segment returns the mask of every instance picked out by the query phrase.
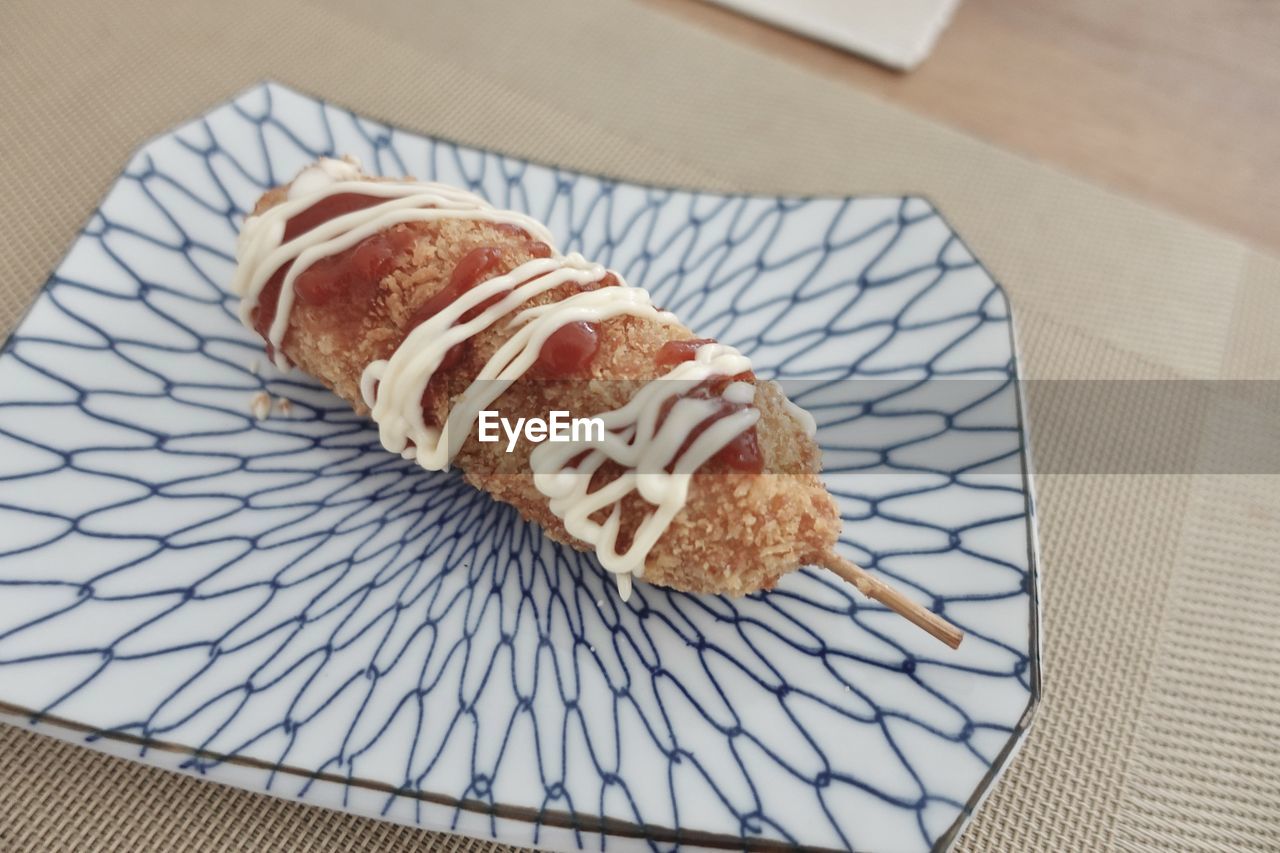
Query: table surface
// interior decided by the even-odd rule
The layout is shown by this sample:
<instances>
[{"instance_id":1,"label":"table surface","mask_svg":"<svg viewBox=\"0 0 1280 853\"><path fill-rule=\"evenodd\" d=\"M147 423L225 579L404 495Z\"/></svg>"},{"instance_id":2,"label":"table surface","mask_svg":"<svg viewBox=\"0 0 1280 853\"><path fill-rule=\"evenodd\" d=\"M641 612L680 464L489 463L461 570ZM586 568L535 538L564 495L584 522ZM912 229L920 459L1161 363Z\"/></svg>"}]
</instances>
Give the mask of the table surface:
<instances>
[{"instance_id":1,"label":"table surface","mask_svg":"<svg viewBox=\"0 0 1280 853\"><path fill-rule=\"evenodd\" d=\"M1024 375L1032 379L1137 380L1162 403L1186 401L1185 416L1150 422L1152 444L1191 432L1205 441L1185 469L1160 476L1082 471L1071 419L1054 416L1074 399L1042 381L1025 385L1036 465L1042 577L1044 693L1029 739L957 846L957 851L1280 850L1280 571L1280 466L1267 476L1222 474L1212 449L1246 438L1243 403L1196 408L1201 379L1280 379L1280 261L1241 242L1275 251L1276 115L1260 105L1275 81L1276 5L1234 0L1072 0L1070 16L1048 0L966 0L934 56L907 78L689 0L434 0L218 0L134 0L124 4L0 2L0 145L7 171L0 185L0 337L11 329L137 145L268 77L417 130L535 160L652 183L747 191L841 194L927 192L1007 289L1016 314ZM485 850L500 848L205 783L0 724L0 852L62 850Z\"/></svg>"},{"instance_id":2,"label":"table surface","mask_svg":"<svg viewBox=\"0 0 1280 853\"><path fill-rule=\"evenodd\" d=\"M1273 253L1280 251L1280 4L1241 0L994 0L963 0L931 56L914 73L903 74L698 0L642 0L653 7L738 42L862 90L1011 150L1222 230Z\"/></svg>"}]
</instances>

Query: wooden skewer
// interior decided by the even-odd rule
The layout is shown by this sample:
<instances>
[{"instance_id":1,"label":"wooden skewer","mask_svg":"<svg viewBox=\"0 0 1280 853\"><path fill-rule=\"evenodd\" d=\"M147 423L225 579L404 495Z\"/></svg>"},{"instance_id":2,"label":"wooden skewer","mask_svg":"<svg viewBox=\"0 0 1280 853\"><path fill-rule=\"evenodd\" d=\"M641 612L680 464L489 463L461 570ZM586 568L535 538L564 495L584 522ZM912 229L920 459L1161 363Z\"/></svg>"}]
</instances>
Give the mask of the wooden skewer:
<instances>
[{"instance_id":1,"label":"wooden skewer","mask_svg":"<svg viewBox=\"0 0 1280 853\"><path fill-rule=\"evenodd\" d=\"M953 649L958 648L963 639L964 633L951 623L906 596L899 590L873 576L850 561L830 551L825 557L823 566L853 585L864 595L885 605L890 609L926 631Z\"/></svg>"}]
</instances>

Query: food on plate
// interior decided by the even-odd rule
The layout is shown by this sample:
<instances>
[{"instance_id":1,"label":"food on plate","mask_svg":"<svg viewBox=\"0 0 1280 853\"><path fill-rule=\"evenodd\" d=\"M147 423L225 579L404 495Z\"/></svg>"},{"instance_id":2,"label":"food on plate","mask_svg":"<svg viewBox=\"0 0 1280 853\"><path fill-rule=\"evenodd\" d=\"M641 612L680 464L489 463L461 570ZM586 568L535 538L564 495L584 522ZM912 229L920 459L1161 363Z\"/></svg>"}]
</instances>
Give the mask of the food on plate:
<instances>
[{"instance_id":1,"label":"food on plate","mask_svg":"<svg viewBox=\"0 0 1280 853\"><path fill-rule=\"evenodd\" d=\"M820 460L812 418L789 401L774 383L756 379L748 359L730 346L698 336L616 273L575 253L561 254L545 226L524 214L495 208L473 194L438 183L370 178L354 161L323 158L302 171L291 183L266 192L242 227L234 288L241 297L241 319L265 338L269 355L279 367L298 366L375 420L384 447L435 471L457 466L472 485L513 506L555 540L595 553L627 599L635 579L690 592L739 595L772 588L781 576L804 565L824 565L955 646L960 632L834 553L841 519L818 475ZM571 420L589 428L556 431ZM506 431L494 442L496 415Z\"/></svg>"}]
</instances>

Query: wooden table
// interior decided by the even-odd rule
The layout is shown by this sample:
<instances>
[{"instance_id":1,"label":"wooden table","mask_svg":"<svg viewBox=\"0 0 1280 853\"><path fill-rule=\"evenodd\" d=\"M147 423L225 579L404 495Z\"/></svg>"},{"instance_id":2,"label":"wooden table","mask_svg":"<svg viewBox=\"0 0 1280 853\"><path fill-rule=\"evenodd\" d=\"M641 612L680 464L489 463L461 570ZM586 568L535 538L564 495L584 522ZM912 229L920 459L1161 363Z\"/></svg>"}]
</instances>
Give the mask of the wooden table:
<instances>
[{"instance_id":1,"label":"wooden table","mask_svg":"<svg viewBox=\"0 0 1280 853\"><path fill-rule=\"evenodd\" d=\"M742 43L881 96L887 100L1001 146L1221 230L1271 252L1280 252L1280 3L1251 0L964 0L931 57L916 71L905 75L698 0L643 0L648 3Z\"/></svg>"}]
</instances>

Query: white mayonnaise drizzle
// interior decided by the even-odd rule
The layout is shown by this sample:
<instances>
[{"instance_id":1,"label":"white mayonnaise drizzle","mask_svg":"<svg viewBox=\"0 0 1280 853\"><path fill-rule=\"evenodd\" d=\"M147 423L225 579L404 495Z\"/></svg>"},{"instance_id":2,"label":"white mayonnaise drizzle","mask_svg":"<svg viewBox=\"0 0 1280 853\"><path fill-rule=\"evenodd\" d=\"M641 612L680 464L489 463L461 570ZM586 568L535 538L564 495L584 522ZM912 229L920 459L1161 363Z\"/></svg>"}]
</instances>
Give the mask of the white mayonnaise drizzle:
<instances>
[{"instance_id":1,"label":"white mayonnaise drizzle","mask_svg":"<svg viewBox=\"0 0 1280 853\"><path fill-rule=\"evenodd\" d=\"M624 284L582 291L553 303L522 308L532 298L569 282L586 285L602 280L609 271L575 253L554 253L477 284L410 332L389 359L372 362L362 374L361 393L370 406L384 446L432 470L447 469L468 438L480 414L536 362L546 339L566 324L629 315L675 325L676 317L653 306L646 291ZM750 371L750 360L729 346L711 342L696 349L695 357L643 386L624 407L600 415L606 429L604 442L545 442L534 449L531 459L535 484L571 534L594 547L602 565L615 576L624 601L629 597L633 576L642 577L647 556L686 502L692 473L760 419L751 382L732 382L721 399L744 406L710 424L682 455L679 450L693 429L721 412L720 400L683 396L705 380ZM292 264L283 281L269 338L279 367L289 366L281 351L294 298L294 282L308 267L398 223L462 219L513 224L549 246L553 239L544 225L520 213L496 209L475 195L442 184L422 182L377 182L367 180L354 161L323 158L293 180L286 201L245 220L238 243L234 291L241 296L240 318L248 326L268 279L287 262ZM515 312L507 325L516 331L490 358L477 377L453 405L441 429L426 425L420 400L449 350ZM334 218L284 243L286 222L329 196L350 192L386 200ZM617 551L622 499L633 492L655 507L639 526L625 552ZM620 477L589 494L591 475L608 459L626 469ZM793 417L812 436L814 420L798 407L788 406ZM464 323L461 317L491 299L497 300ZM602 524L590 517L604 509L610 513Z\"/></svg>"},{"instance_id":2,"label":"white mayonnaise drizzle","mask_svg":"<svg viewBox=\"0 0 1280 853\"><path fill-rule=\"evenodd\" d=\"M239 311L242 322L249 327L261 293L270 277L285 264L293 262L282 283L275 316L267 337L273 348L276 365L285 370L289 364L281 351L294 299L294 284L298 276L317 261L350 248L374 234L401 223L464 219L511 224L526 230L534 239L549 243L553 238L543 224L523 214L495 209L478 196L444 184L421 182L378 182L365 180L356 163L326 158L302 171L292 184L286 201L244 221L237 246L237 268L232 284L233 291L242 297ZM385 202L333 218L287 242L282 242L288 220L326 198L343 192L385 198Z\"/></svg>"},{"instance_id":3,"label":"white mayonnaise drizzle","mask_svg":"<svg viewBox=\"0 0 1280 853\"><path fill-rule=\"evenodd\" d=\"M783 406L791 417L800 427L807 437L815 438L817 430L817 424L812 414L794 402L788 397L783 394L782 399Z\"/></svg>"},{"instance_id":4,"label":"white mayonnaise drizzle","mask_svg":"<svg viewBox=\"0 0 1280 853\"><path fill-rule=\"evenodd\" d=\"M632 577L642 577L647 556L686 501L693 472L760 419L760 410L748 406L716 420L677 458L678 452L694 428L721 411L719 401L682 396L710 377L734 375L750 370L750 361L731 347L711 342L697 348L694 360L679 364L662 377L646 384L624 407L599 415L605 426L604 442L544 442L535 448L530 458L536 487L549 498L551 511L564 522L567 532L593 546L604 569L616 574L622 599L629 598ZM634 491L656 508L639 525L626 552L617 552L622 499ZM622 475L593 492L588 492L593 474L608 459L626 469ZM723 399L747 405L754 400L755 387L748 382L734 382L725 389ZM612 507L604 524L592 520L593 513ZM659 416L668 400L675 401L659 426ZM571 468L568 463L585 452L587 456Z\"/></svg>"},{"instance_id":5,"label":"white mayonnaise drizzle","mask_svg":"<svg viewBox=\"0 0 1280 853\"><path fill-rule=\"evenodd\" d=\"M361 392L379 426L381 442L389 450L413 459L429 470L445 470L467 439L479 415L534 364L547 337L569 322L597 320L622 314L642 316L665 323L677 323L675 316L655 309L643 289L620 286L579 293L562 300L520 311L510 323L521 328L492 356L449 413L442 430L426 425L420 402L425 389L450 348L489 327L533 297L569 282L585 284L601 280L609 271L575 254L528 261L506 274L488 280L467 291L435 315L414 328L389 359L370 363L362 375ZM467 322L457 322L465 313L502 292L508 294Z\"/></svg>"}]
</instances>

